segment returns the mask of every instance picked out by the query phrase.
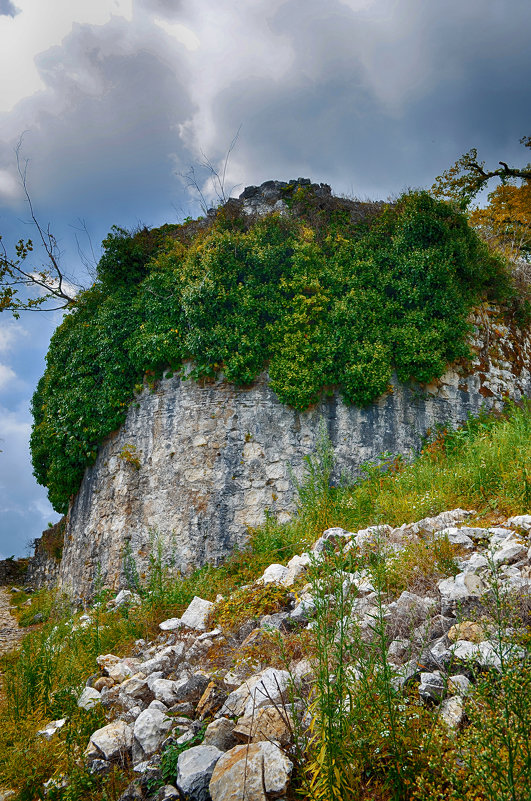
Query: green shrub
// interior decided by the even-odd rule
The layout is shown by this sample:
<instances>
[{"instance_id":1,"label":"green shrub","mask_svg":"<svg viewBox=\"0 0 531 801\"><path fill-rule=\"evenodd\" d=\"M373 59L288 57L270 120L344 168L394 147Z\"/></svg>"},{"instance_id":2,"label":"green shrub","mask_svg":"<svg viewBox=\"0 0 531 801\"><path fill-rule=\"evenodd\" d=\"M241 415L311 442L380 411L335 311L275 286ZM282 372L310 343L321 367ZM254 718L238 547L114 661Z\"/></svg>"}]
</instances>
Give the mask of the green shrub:
<instances>
[{"instance_id":1,"label":"green shrub","mask_svg":"<svg viewBox=\"0 0 531 801\"><path fill-rule=\"evenodd\" d=\"M447 363L469 355L466 339L467 316L473 304L487 295L501 300L511 293L504 269L457 211L423 193L411 193L356 226L342 210L330 214L325 226L314 208L306 217L281 217L273 213L250 226L222 213L211 225L188 237L188 226L143 230L132 236L116 227L106 239L96 285L81 295L51 340L46 370L33 399L34 426L31 443L34 471L39 482L47 486L53 507L63 512L79 486L85 468L93 462L100 442L123 423L130 400L145 376L151 385L167 369L178 372L189 359L192 363L191 378L214 377L222 372L227 380L241 386L250 384L265 367L269 370L270 384L280 401L302 411L317 401L322 391L338 386L347 404L367 405L387 390L393 370L401 381L427 382L442 374Z\"/></svg>"}]
</instances>

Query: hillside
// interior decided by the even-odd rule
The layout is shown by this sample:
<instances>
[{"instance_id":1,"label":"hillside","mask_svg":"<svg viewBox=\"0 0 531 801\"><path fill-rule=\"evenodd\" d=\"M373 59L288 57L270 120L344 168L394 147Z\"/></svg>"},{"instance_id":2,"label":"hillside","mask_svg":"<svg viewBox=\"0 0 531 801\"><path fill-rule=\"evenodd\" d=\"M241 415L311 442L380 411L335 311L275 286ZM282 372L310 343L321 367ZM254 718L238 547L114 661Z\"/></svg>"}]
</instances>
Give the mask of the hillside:
<instances>
[{"instance_id":1,"label":"hillside","mask_svg":"<svg viewBox=\"0 0 531 801\"><path fill-rule=\"evenodd\" d=\"M37 593L30 602L22 591L12 593L21 623L32 627L19 654L3 661L6 694L0 710L0 780L20 801L45 797L59 801L164 799L266 801L283 798L400 801L530 801L531 760L529 755L531 606L530 517L531 411L526 403L499 414L471 419L463 428L436 433L413 464L366 465L365 478L350 486L331 487L334 456L325 434L307 462L304 479L298 486L298 515L283 526L272 518L254 532L249 546L218 568L206 567L186 579L174 580L155 558L144 582L131 570L129 590L116 597L103 589L90 609L75 611L70 600L53 593Z\"/></svg>"},{"instance_id":2,"label":"hillside","mask_svg":"<svg viewBox=\"0 0 531 801\"><path fill-rule=\"evenodd\" d=\"M471 328L467 316L474 305L486 299L510 304L515 296L502 261L492 255L457 210L422 193L409 193L391 204L365 204L334 198L328 188L303 181L288 183L270 182L259 189L251 188L205 219L131 235L117 228L106 238L95 284L81 295L52 338L45 371L33 399L32 459L37 480L46 486L55 509L66 513L70 498L77 492L86 467L94 463L100 443L123 423L128 407L142 386L191 365L190 378L211 380L220 375L237 386L249 386L264 369L268 370L270 386L280 401L302 411L337 386L345 403L366 406L387 391L394 372L400 382L415 380L424 384L441 375L448 364L471 355L465 339Z\"/></svg>"}]
</instances>

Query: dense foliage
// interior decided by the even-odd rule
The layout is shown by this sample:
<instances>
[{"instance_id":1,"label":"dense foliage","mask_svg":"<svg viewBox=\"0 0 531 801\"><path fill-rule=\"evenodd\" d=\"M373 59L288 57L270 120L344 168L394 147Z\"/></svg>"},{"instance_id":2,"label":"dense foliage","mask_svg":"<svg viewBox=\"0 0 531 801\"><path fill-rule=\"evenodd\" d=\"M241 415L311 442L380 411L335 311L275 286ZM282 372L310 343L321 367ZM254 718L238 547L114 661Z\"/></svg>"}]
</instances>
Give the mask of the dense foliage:
<instances>
[{"instance_id":1,"label":"dense foliage","mask_svg":"<svg viewBox=\"0 0 531 801\"><path fill-rule=\"evenodd\" d=\"M467 315L472 305L487 292L498 299L510 292L503 267L454 208L423 193L411 193L364 221L353 223L346 210L327 211L325 221L318 214L270 215L251 224L222 210L211 225L171 227L130 235L116 228L105 241L97 283L85 292L54 334L47 358L47 368L33 399L34 426L31 444L36 477L47 487L54 507L64 512L71 495L77 491L85 467L94 461L98 444L122 423L136 384L159 377L166 368L178 371L186 360L193 362L192 378L217 376L220 372L237 385L249 384L263 368L269 369L270 383L281 401L301 410L315 402L322 391L337 385L347 403L368 404L387 390L393 370L401 381L427 382L443 373L446 364L467 355Z\"/></svg>"}]
</instances>

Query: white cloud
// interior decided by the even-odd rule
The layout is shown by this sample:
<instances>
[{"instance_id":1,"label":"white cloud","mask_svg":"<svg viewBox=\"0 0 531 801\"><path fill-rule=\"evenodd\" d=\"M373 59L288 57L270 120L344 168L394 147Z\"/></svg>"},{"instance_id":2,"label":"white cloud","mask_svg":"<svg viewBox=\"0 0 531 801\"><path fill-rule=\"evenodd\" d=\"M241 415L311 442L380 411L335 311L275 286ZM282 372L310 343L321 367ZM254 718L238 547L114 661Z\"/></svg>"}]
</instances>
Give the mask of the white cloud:
<instances>
[{"instance_id":1,"label":"white cloud","mask_svg":"<svg viewBox=\"0 0 531 801\"><path fill-rule=\"evenodd\" d=\"M0 391L2 391L12 383L16 378L16 374L10 366L0 363Z\"/></svg>"},{"instance_id":2,"label":"white cloud","mask_svg":"<svg viewBox=\"0 0 531 801\"><path fill-rule=\"evenodd\" d=\"M156 17L154 19L154 23L159 27L186 47L190 52L198 49L200 45L200 40L192 30L186 26L178 23L170 23L166 20Z\"/></svg>"},{"instance_id":3,"label":"white cloud","mask_svg":"<svg viewBox=\"0 0 531 801\"><path fill-rule=\"evenodd\" d=\"M10 111L18 101L44 88L44 82L35 63L35 57L40 53L60 43L72 30L74 26L82 24L103 25L114 15L131 19L133 0L93 0L89 3L84 0L54 0L53 6L40 0L17 0L19 12L15 17L0 16L0 37L2 44L0 51L0 75L5 76L0 97L0 111Z\"/></svg>"},{"instance_id":4,"label":"white cloud","mask_svg":"<svg viewBox=\"0 0 531 801\"><path fill-rule=\"evenodd\" d=\"M9 322L0 328L0 353L9 351L22 339L28 336L28 332L21 323L13 322Z\"/></svg>"},{"instance_id":5,"label":"white cloud","mask_svg":"<svg viewBox=\"0 0 531 801\"><path fill-rule=\"evenodd\" d=\"M0 169L0 196L3 196L6 200L10 200L20 198L22 193L20 184L14 174L8 170L4 169Z\"/></svg>"}]
</instances>

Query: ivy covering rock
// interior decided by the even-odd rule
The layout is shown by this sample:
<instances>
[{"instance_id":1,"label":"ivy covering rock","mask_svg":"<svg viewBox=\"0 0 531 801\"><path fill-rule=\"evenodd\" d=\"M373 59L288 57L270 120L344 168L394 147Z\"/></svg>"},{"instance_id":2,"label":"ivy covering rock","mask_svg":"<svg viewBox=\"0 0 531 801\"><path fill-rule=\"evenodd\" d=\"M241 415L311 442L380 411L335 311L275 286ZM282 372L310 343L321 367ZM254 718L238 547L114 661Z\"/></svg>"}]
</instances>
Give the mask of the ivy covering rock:
<instances>
[{"instance_id":1,"label":"ivy covering rock","mask_svg":"<svg viewBox=\"0 0 531 801\"><path fill-rule=\"evenodd\" d=\"M474 304L486 297L500 301L509 299L512 291L502 261L492 255L456 209L423 193L408 193L392 204L363 204L331 197L329 188L302 181L286 184L273 182L248 190L205 219L131 235L116 227L105 241L96 283L78 297L51 340L45 371L33 399L34 424L30 448L37 481L48 487L50 500L57 510L65 512L87 466L94 462L99 444L125 421L126 410L146 378L151 384L168 371L182 371L192 379L210 379L220 375L240 386L248 385L265 369L280 401L301 410L316 402L322 392L337 387L348 404L367 405L387 391L393 371L401 381L428 382L442 374L447 364L467 356L468 315Z\"/></svg>"}]
</instances>

